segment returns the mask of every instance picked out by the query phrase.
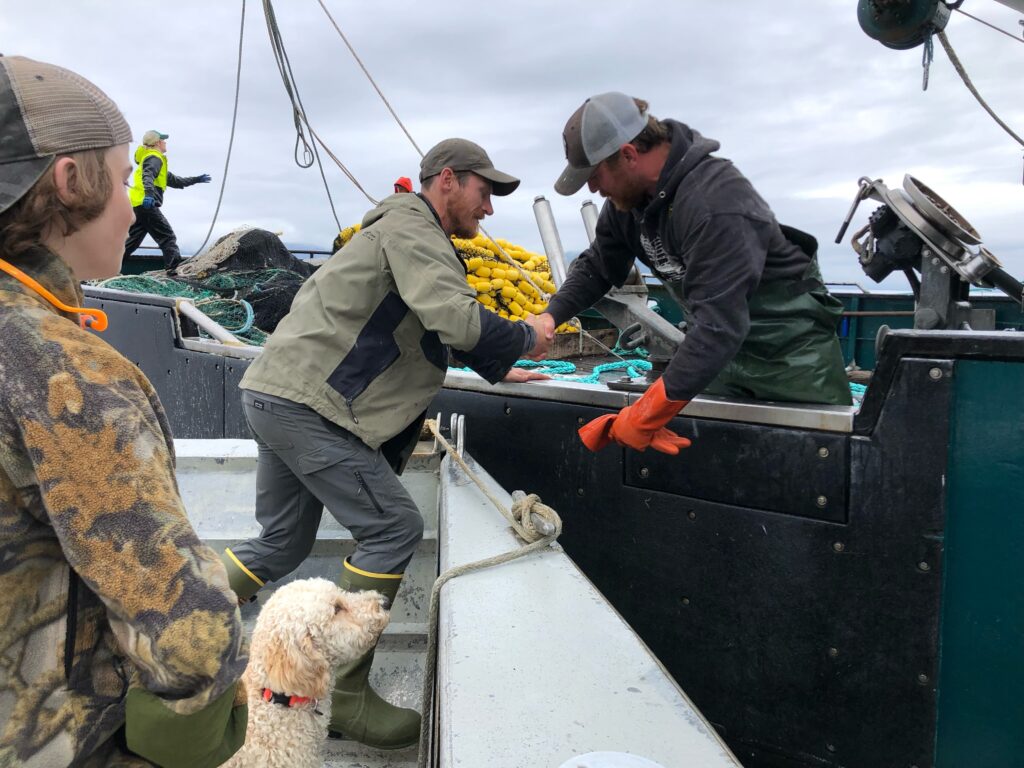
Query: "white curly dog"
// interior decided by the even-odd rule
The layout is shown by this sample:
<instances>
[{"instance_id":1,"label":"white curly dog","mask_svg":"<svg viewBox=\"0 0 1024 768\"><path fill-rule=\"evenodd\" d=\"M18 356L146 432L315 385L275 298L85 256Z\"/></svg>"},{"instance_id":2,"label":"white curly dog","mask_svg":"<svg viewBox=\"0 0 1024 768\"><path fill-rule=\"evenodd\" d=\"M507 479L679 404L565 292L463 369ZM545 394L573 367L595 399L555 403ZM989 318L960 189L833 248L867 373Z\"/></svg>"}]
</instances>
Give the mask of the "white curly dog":
<instances>
[{"instance_id":1,"label":"white curly dog","mask_svg":"<svg viewBox=\"0 0 1024 768\"><path fill-rule=\"evenodd\" d=\"M245 744L222 768L310 768L322 766L321 749L327 734L331 693L337 667L362 656L371 648L388 623L389 613L384 607L384 598L377 592L346 592L324 578L311 578L291 582L276 590L259 612L252 636L249 662L243 677L247 689L248 723Z\"/></svg>"}]
</instances>

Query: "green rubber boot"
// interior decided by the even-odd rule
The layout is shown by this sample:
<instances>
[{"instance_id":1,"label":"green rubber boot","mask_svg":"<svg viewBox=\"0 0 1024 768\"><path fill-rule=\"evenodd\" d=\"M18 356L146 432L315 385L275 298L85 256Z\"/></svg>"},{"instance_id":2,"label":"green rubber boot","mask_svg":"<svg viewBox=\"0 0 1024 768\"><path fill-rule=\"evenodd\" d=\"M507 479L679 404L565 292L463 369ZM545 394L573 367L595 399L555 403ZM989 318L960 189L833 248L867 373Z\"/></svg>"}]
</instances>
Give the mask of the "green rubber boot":
<instances>
[{"instance_id":1,"label":"green rubber boot","mask_svg":"<svg viewBox=\"0 0 1024 768\"><path fill-rule=\"evenodd\" d=\"M226 547L220 558L228 574L229 585L236 594L240 605L255 599L255 595L264 583L243 565L244 564Z\"/></svg>"},{"instance_id":2,"label":"green rubber boot","mask_svg":"<svg viewBox=\"0 0 1024 768\"><path fill-rule=\"evenodd\" d=\"M370 686L368 678L375 654L376 645L362 657L339 668L332 697L329 735L335 738L346 738L379 749L400 749L418 743L421 717L415 710L398 707L382 699ZM347 591L375 590L381 592L392 604L401 582L402 574L377 574L355 569L346 558L340 586Z\"/></svg>"}]
</instances>

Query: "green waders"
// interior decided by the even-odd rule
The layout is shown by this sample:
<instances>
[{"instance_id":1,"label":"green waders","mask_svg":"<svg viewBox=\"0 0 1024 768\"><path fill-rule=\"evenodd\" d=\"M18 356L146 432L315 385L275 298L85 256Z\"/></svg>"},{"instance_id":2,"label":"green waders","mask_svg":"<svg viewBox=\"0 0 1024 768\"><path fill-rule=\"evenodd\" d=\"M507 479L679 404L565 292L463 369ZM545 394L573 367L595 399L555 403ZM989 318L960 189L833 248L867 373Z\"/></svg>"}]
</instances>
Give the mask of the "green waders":
<instances>
[{"instance_id":1,"label":"green waders","mask_svg":"<svg viewBox=\"0 0 1024 768\"><path fill-rule=\"evenodd\" d=\"M751 324L749 333L735 357L705 390L704 394L793 402L850 405L852 401L836 327L841 317L842 303L828 293L823 284L816 258L812 258L800 281L775 281L761 284L749 302Z\"/></svg>"}]
</instances>

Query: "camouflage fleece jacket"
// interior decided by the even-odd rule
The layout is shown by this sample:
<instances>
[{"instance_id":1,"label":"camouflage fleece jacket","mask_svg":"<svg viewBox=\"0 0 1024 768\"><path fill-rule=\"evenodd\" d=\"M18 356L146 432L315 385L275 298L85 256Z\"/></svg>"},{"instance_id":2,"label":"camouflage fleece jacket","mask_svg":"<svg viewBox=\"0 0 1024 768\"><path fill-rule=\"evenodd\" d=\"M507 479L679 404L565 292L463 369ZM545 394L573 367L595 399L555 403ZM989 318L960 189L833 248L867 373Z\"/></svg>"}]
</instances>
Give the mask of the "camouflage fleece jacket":
<instances>
[{"instance_id":1,"label":"camouflage fleece jacket","mask_svg":"<svg viewBox=\"0 0 1024 768\"><path fill-rule=\"evenodd\" d=\"M246 660L237 604L216 554L199 540L187 518L176 485L172 439L157 394L140 370L98 337L79 328L76 315L66 315L4 272L0 272L0 766L55 768L70 765L150 765L140 758L125 754L115 733L125 722L125 697L129 681L144 686L180 715L195 712L226 691L242 674ZM13 263L71 306L81 306L83 294L63 260L38 249Z\"/></svg>"}]
</instances>

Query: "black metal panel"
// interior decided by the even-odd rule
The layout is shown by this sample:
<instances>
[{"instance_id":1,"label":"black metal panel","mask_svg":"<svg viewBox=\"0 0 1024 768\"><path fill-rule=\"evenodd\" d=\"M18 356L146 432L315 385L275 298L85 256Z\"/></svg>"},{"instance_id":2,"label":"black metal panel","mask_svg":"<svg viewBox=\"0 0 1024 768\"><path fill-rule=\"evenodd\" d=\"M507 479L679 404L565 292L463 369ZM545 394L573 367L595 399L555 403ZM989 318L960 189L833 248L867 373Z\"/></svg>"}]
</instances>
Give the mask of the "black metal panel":
<instances>
[{"instance_id":1,"label":"black metal panel","mask_svg":"<svg viewBox=\"0 0 1024 768\"><path fill-rule=\"evenodd\" d=\"M559 511L566 525L561 541L572 557L645 640L747 766L930 766L935 726L935 670L941 575L941 552L949 386L949 362L907 360L898 367L871 436L830 444L849 471L849 498L838 523L740 505L715 503L688 495L682 479L667 479L675 460L626 453L613 447L592 455L579 444L576 428L607 410L491 394L442 391L429 411L466 414L468 450L507 488L535 492ZM778 442L749 438L750 425L695 420L685 434L712 435L719 445L750 445L751 456L733 473L724 462L718 478L723 485L770 488L779 469ZM787 462L784 488L814 487L816 454L805 460ZM651 461L650 481L662 476L684 493L669 493L625 483L629 471ZM786 430L794 444L821 445L822 433ZM694 479L707 488L711 479Z\"/></svg>"},{"instance_id":2,"label":"black metal panel","mask_svg":"<svg viewBox=\"0 0 1024 768\"><path fill-rule=\"evenodd\" d=\"M251 361L243 359L227 359L225 363L224 383L225 389L224 397L225 401L225 407L223 425L223 437L237 439L251 439L252 435L245 420L241 402L241 391L238 386Z\"/></svg>"},{"instance_id":3,"label":"black metal panel","mask_svg":"<svg viewBox=\"0 0 1024 768\"><path fill-rule=\"evenodd\" d=\"M1024 361L1024 337L1018 332L1007 331L997 332L973 332L896 330L890 332L883 338L877 365L863 402L854 422L854 432L858 434L870 434L890 393L893 379L903 359L907 357L946 359L979 359L1013 361Z\"/></svg>"},{"instance_id":4,"label":"black metal panel","mask_svg":"<svg viewBox=\"0 0 1024 768\"><path fill-rule=\"evenodd\" d=\"M175 346L174 310L165 300L157 299L149 303L129 295L127 300L105 297L99 298L87 294L86 305L104 309L108 316L109 326L100 336L138 366L153 384L167 413L173 436L180 438L224 438L225 400L224 366L232 363L232 359L213 354L189 351Z\"/></svg>"},{"instance_id":5,"label":"black metal panel","mask_svg":"<svg viewBox=\"0 0 1024 768\"><path fill-rule=\"evenodd\" d=\"M693 438L693 445L674 457L651 450L642 453L625 451L625 483L642 488L678 494L697 499L838 522L845 522L847 464L846 437L829 433L684 418L677 418L669 426L679 434Z\"/></svg>"}]
</instances>

